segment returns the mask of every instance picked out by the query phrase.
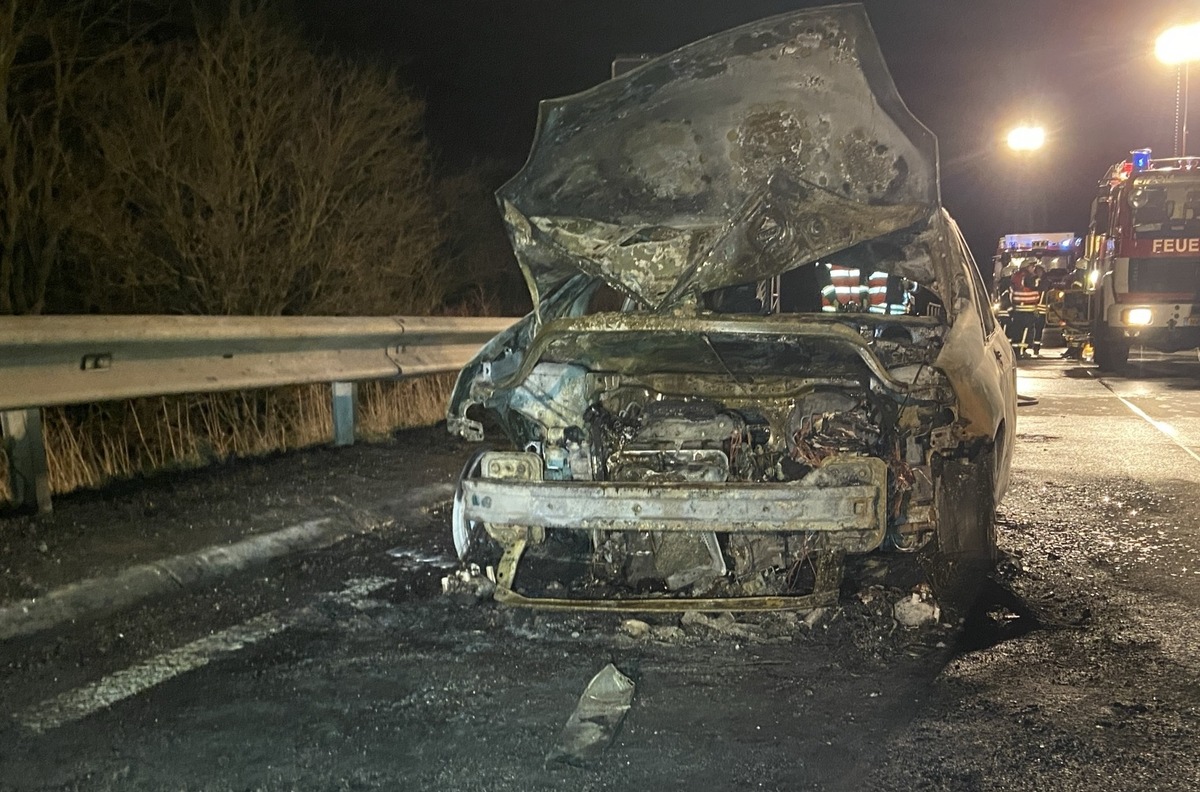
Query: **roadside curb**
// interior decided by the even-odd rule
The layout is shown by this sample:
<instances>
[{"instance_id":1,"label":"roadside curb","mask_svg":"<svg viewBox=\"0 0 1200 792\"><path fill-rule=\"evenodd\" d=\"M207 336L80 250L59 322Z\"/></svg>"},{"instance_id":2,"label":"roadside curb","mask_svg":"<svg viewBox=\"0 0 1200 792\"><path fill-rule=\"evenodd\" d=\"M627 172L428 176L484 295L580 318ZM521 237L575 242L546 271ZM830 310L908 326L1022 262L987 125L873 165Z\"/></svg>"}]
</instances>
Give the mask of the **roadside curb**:
<instances>
[{"instance_id":1,"label":"roadside curb","mask_svg":"<svg viewBox=\"0 0 1200 792\"><path fill-rule=\"evenodd\" d=\"M116 611L153 596L175 592L190 585L220 578L258 564L296 552L326 548L351 537L373 532L384 523L360 519L356 509L351 514L319 518L226 545L212 546L201 550L131 567L115 575L88 579L57 588L40 597L18 601L0 608L0 641L37 633L78 618ZM410 496L415 509L433 500L453 494L453 485L437 484L419 488Z\"/></svg>"}]
</instances>

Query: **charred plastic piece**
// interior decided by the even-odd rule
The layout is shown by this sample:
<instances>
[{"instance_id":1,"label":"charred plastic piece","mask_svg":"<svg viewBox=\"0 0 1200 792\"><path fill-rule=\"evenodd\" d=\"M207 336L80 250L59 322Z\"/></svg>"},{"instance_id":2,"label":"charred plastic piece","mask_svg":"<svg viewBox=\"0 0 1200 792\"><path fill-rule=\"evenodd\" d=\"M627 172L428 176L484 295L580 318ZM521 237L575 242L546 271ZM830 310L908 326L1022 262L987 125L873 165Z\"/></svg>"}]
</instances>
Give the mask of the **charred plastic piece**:
<instances>
[{"instance_id":1,"label":"charred plastic piece","mask_svg":"<svg viewBox=\"0 0 1200 792\"><path fill-rule=\"evenodd\" d=\"M611 743L632 703L635 690L635 683L610 663L593 677L585 689L557 741L547 756L547 761L558 761L570 764L581 764L599 757Z\"/></svg>"},{"instance_id":2,"label":"charred plastic piece","mask_svg":"<svg viewBox=\"0 0 1200 792\"><path fill-rule=\"evenodd\" d=\"M785 14L711 36L576 96L544 102L530 161L497 195L536 310L486 346L460 376L448 413L450 431L481 440L483 411L500 424L516 450L484 453L464 474L455 503L455 545L497 550L497 600L547 606L639 609L812 607L835 598L844 554L941 548L960 557L990 555L992 507L1006 487L1016 397L1011 352L995 325L981 280L954 223L939 205L935 138L908 113L893 86L861 6L839 6ZM946 470L953 472L951 494L941 484Z\"/></svg>"}]
</instances>

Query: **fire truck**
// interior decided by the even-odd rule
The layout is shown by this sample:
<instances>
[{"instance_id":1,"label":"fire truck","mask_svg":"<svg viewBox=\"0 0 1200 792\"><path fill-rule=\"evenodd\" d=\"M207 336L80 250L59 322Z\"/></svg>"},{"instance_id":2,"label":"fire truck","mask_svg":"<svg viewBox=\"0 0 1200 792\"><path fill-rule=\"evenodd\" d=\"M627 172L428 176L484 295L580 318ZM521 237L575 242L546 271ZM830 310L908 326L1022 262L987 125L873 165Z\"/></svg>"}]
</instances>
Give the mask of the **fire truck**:
<instances>
[{"instance_id":1,"label":"fire truck","mask_svg":"<svg viewBox=\"0 0 1200 792\"><path fill-rule=\"evenodd\" d=\"M1000 238L993 261L993 277L998 299L997 305L1002 321L1006 319L1009 308L1004 299L1004 292L1013 273L1023 264L1032 259L1045 270L1039 285L1045 291L1044 310L1046 317L1047 345L1053 345L1063 339L1069 347L1074 340L1084 337L1090 331L1085 302L1083 310L1079 310L1079 300L1072 300L1072 291L1078 291L1082 296L1084 279L1080 277L1084 240L1072 232L1040 232L1036 233L1006 234Z\"/></svg>"},{"instance_id":2,"label":"fire truck","mask_svg":"<svg viewBox=\"0 0 1200 792\"><path fill-rule=\"evenodd\" d=\"M1103 371L1119 368L1126 363L1132 343L1167 352L1200 347L1200 157L1152 159L1150 149L1132 150L1130 159L1113 165L1100 185L1094 202L1086 249L1094 257L1095 285L1092 301L1092 341L1095 362Z\"/></svg>"}]
</instances>

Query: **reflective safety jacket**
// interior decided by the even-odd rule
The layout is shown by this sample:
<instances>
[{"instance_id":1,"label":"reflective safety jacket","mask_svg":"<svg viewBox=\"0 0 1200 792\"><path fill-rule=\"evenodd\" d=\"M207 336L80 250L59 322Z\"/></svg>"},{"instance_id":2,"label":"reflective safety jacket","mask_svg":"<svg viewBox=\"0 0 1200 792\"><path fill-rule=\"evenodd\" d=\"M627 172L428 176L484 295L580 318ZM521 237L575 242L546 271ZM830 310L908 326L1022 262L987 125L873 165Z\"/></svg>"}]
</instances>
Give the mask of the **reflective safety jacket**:
<instances>
[{"instance_id":1,"label":"reflective safety jacket","mask_svg":"<svg viewBox=\"0 0 1200 792\"><path fill-rule=\"evenodd\" d=\"M873 313L880 313L894 315L907 313L907 293L900 288L899 278L893 279L891 291L889 296L889 274L881 271L872 272L868 279L868 291L869 311Z\"/></svg>"},{"instance_id":2,"label":"reflective safety jacket","mask_svg":"<svg viewBox=\"0 0 1200 792\"><path fill-rule=\"evenodd\" d=\"M1036 276L1032 272L1025 270L1020 270L1013 275L1010 291L1014 311L1036 312L1042 301L1043 293L1038 287Z\"/></svg>"},{"instance_id":3,"label":"reflective safety jacket","mask_svg":"<svg viewBox=\"0 0 1200 792\"><path fill-rule=\"evenodd\" d=\"M870 290L862 283L861 272L858 268L850 268L837 265L829 265L830 284L822 290L823 303L822 310L830 312L843 311L862 311Z\"/></svg>"}]
</instances>

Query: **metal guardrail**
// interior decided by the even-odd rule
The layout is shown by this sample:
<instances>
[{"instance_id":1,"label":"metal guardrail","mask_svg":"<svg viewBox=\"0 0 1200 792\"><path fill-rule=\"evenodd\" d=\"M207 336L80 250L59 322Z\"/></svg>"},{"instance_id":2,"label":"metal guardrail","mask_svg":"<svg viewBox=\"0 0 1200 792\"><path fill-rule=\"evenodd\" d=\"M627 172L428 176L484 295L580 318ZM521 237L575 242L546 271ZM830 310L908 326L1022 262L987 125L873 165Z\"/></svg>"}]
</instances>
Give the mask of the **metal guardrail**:
<instances>
[{"instance_id":1,"label":"metal guardrail","mask_svg":"<svg viewBox=\"0 0 1200 792\"><path fill-rule=\"evenodd\" d=\"M517 320L510 318L431 317L251 317L147 316L0 316L0 410L14 500L46 510L50 509L40 417L42 407L142 397L317 383L332 383L336 443L353 442L353 382L408 377L459 370L470 360L483 344Z\"/></svg>"},{"instance_id":2,"label":"metal guardrail","mask_svg":"<svg viewBox=\"0 0 1200 792\"><path fill-rule=\"evenodd\" d=\"M382 379L452 371L463 367L483 344L516 320L509 318L411 317L350 318L323 317L82 316L38 316L34 317L0 317L0 410L7 410L140 397L257 388L306 383Z\"/></svg>"}]
</instances>

